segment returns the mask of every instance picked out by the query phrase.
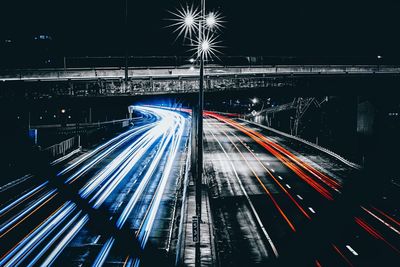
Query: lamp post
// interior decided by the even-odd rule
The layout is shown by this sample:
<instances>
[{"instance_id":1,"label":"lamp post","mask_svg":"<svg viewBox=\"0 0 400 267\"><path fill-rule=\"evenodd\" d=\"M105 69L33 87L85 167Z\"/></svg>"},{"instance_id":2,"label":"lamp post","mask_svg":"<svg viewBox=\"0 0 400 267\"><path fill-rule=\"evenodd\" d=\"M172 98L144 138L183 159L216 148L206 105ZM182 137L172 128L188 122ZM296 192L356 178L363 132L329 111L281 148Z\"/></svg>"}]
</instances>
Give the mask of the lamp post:
<instances>
[{"instance_id":1,"label":"lamp post","mask_svg":"<svg viewBox=\"0 0 400 267\"><path fill-rule=\"evenodd\" d=\"M124 80L125 88L127 87L128 81L128 43L129 41L128 34L126 34L125 35L125 48L124 67ZM128 32L128 0L125 0L125 29L126 33Z\"/></svg>"},{"instance_id":2,"label":"lamp post","mask_svg":"<svg viewBox=\"0 0 400 267\"><path fill-rule=\"evenodd\" d=\"M197 8L187 6L175 12L169 12L177 18L171 20L175 22L170 26L177 26L174 32L178 32L178 37L183 34L184 41L189 40L190 45L194 47L195 57L200 64L199 73L199 89L197 106L192 109L193 134L195 138L192 138L192 142L196 145L193 147L195 155L193 158L196 164L192 166L192 173L194 173L196 191L196 215L193 219L193 224L198 228L196 229L198 236L200 232L201 214L202 182L203 164L203 119L204 97L204 69L205 61L212 56L216 56L218 44L215 33L221 26L221 15L217 12L210 12L207 16L205 10L205 0L200 0L200 12ZM200 237L194 238L195 246L195 266L200 266ZM189 63L194 63L196 60L191 58Z\"/></svg>"}]
</instances>

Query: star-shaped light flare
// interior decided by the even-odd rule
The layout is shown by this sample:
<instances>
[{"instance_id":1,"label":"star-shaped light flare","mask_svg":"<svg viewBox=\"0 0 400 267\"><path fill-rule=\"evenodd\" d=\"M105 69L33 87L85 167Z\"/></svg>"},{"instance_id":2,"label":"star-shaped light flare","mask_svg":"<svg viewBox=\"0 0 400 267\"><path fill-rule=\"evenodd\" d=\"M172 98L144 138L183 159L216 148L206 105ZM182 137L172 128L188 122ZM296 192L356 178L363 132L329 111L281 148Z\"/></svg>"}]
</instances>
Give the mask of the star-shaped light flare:
<instances>
[{"instance_id":1,"label":"star-shaped light flare","mask_svg":"<svg viewBox=\"0 0 400 267\"><path fill-rule=\"evenodd\" d=\"M218 35L214 34L209 31L207 31L202 39L198 38L196 41L195 39L193 43L194 48L190 50L195 51L195 52L198 58L202 57L206 61L214 57L218 58L218 56L217 55L221 52L217 50L222 47L218 44L222 42L218 40Z\"/></svg>"},{"instance_id":2,"label":"star-shaped light flare","mask_svg":"<svg viewBox=\"0 0 400 267\"><path fill-rule=\"evenodd\" d=\"M220 30L223 26L223 18L221 13L217 11L213 12L210 12L206 15L205 20L205 26L210 30Z\"/></svg>"},{"instance_id":3,"label":"star-shaped light flare","mask_svg":"<svg viewBox=\"0 0 400 267\"><path fill-rule=\"evenodd\" d=\"M201 16L200 15L200 11L192 5L192 6L187 5L186 7L180 7L182 8L176 10L176 12L172 12L170 11L171 14L175 16L176 17L170 20L174 21L174 23L169 26L177 28L173 31L178 33L177 38L181 37L183 35L184 40L185 40L189 39L191 43L192 41L192 36L193 34L198 32L199 22Z\"/></svg>"}]
</instances>

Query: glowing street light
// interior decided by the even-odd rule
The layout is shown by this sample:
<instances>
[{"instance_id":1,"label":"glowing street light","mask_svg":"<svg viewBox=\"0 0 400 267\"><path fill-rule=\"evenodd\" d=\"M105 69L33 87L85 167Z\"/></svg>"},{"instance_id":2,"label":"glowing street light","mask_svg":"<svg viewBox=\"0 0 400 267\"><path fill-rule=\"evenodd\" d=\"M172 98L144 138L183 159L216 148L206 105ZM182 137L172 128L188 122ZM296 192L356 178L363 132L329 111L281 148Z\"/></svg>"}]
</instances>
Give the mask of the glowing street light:
<instances>
[{"instance_id":1,"label":"glowing street light","mask_svg":"<svg viewBox=\"0 0 400 267\"><path fill-rule=\"evenodd\" d=\"M192 33L193 35L196 30L198 30L198 22L200 15L200 13L198 9L188 5L184 8L182 7L175 12L170 12L171 14L175 16L175 18L170 20L174 22L174 23L169 26L175 27L177 28L173 31L178 33L177 38L181 36L183 33L184 40L188 38L191 42L192 38Z\"/></svg>"},{"instance_id":2,"label":"glowing street light","mask_svg":"<svg viewBox=\"0 0 400 267\"><path fill-rule=\"evenodd\" d=\"M209 12L205 19L205 23L207 27L211 30L216 30L220 29L223 25L222 26L223 20L222 22L222 17L221 13L217 12Z\"/></svg>"},{"instance_id":3,"label":"glowing street light","mask_svg":"<svg viewBox=\"0 0 400 267\"><path fill-rule=\"evenodd\" d=\"M203 41L201 45L202 51L203 53L207 53L207 51L208 51L210 47L210 42L209 44L208 40L203 40Z\"/></svg>"},{"instance_id":4,"label":"glowing street light","mask_svg":"<svg viewBox=\"0 0 400 267\"><path fill-rule=\"evenodd\" d=\"M206 24L209 28L213 28L215 26L216 22L216 20L213 12L209 13L209 14L206 19Z\"/></svg>"},{"instance_id":5,"label":"glowing street light","mask_svg":"<svg viewBox=\"0 0 400 267\"><path fill-rule=\"evenodd\" d=\"M207 31L207 32L203 37L201 40L195 40L194 43L194 48L190 50L192 50L197 52L197 57L201 59L202 60L208 60L213 57L217 57L218 58L217 54L219 53L218 50L221 46L217 45L221 42L217 40L217 35L214 34L209 31Z\"/></svg>"},{"instance_id":6,"label":"glowing street light","mask_svg":"<svg viewBox=\"0 0 400 267\"><path fill-rule=\"evenodd\" d=\"M216 55L218 46L217 36L214 32L221 27L221 15L217 12L210 12L206 17L205 6L205 0L201 0L201 5L199 10L193 6L179 9L175 12L169 12L177 18L171 20L176 22L170 26L176 26L174 32L178 32L177 38L183 35L184 42L188 38L196 57L199 61L200 65L199 72L200 79L199 86L198 105L197 114L193 111L192 122L198 124L192 129L196 129L195 139L192 153L196 156L194 169L196 190L196 216L194 220L197 220L198 233L200 232L202 187L203 159L203 117L204 95L204 61ZM195 243L195 267L200 266L200 239ZM191 59L190 62L193 63L196 61ZM192 65L190 70L195 69Z\"/></svg>"},{"instance_id":7,"label":"glowing street light","mask_svg":"<svg viewBox=\"0 0 400 267\"><path fill-rule=\"evenodd\" d=\"M192 27L194 23L194 19L193 15L189 14L187 14L184 19L185 26L189 28Z\"/></svg>"}]
</instances>

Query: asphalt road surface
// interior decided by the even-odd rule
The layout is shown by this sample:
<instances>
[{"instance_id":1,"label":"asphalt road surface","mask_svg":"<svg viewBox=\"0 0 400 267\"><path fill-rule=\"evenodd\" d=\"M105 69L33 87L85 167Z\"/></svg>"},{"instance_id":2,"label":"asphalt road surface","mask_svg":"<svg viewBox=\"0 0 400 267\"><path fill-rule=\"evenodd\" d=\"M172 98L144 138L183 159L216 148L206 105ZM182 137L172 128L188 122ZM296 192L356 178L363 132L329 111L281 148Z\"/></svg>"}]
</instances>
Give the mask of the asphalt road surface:
<instances>
[{"instance_id":1,"label":"asphalt road surface","mask_svg":"<svg viewBox=\"0 0 400 267\"><path fill-rule=\"evenodd\" d=\"M139 257L148 243L149 238L169 235L160 233L169 230L169 221L165 222L165 218L170 218L171 205L178 175L176 166L187 139L188 124L185 115L169 110L147 107L136 107L145 116L146 120L94 149L55 171L55 177L38 178L34 176L18 186L19 194L14 187L7 193L10 199L0 206L0 266L45 266L49 265L62 266L99 266L106 265L137 266L140 262Z\"/></svg>"},{"instance_id":2,"label":"asphalt road surface","mask_svg":"<svg viewBox=\"0 0 400 267\"><path fill-rule=\"evenodd\" d=\"M375 198L367 202L359 203L350 197L345 204L353 208L341 210L337 208L346 188L358 171L337 159L298 141L283 136L256 125L207 111L204 125L205 137L205 171L211 194L211 208L214 219L218 255L217 260L223 266L244 266L274 264L281 266L351 266L387 266L399 261L400 252L400 226L398 216L398 195L392 190L387 190L381 198ZM307 261L301 261L293 250L297 250L308 255Z\"/></svg>"}]
</instances>

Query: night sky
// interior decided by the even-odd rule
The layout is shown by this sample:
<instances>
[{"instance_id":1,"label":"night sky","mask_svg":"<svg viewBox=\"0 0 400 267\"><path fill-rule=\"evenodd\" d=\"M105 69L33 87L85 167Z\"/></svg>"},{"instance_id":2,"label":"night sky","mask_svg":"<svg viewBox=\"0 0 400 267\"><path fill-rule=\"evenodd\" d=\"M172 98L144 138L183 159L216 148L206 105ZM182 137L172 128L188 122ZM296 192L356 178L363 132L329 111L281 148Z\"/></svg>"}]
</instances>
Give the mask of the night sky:
<instances>
[{"instance_id":1,"label":"night sky","mask_svg":"<svg viewBox=\"0 0 400 267\"><path fill-rule=\"evenodd\" d=\"M225 55L305 56L347 56L398 55L400 46L400 1L345 1L251 0L207 0L206 5L210 8L220 10L225 15L227 23L222 35ZM48 34L52 36L58 54L65 55L124 55L124 8L125 0L110 0L106 1L92 0L2 0L0 11L0 39L3 43L6 38L21 42L37 34ZM175 36L170 29L165 27L170 23L166 19L172 16L166 11L188 2L173 0L147 0L137 1L129 0L129 25L128 30L130 55L183 55L186 48L182 48L182 42L178 41L174 43Z\"/></svg>"}]
</instances>

